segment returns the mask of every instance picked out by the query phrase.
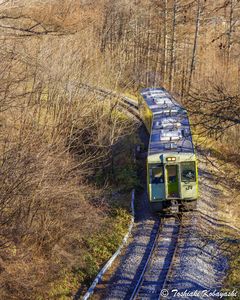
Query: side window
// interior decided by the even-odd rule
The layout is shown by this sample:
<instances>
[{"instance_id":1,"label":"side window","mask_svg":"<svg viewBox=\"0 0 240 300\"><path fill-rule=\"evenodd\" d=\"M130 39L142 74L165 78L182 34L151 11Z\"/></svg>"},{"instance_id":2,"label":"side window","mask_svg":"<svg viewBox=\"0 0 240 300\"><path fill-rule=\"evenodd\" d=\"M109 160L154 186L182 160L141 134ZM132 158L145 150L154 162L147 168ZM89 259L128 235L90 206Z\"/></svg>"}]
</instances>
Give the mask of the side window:
<instances>
[{"instance_id":1,"label":"side window","mask_svg":"<svg viewBox=\"0 0 240 300\"><path fill-rule=\"evenodd\" d=\"M185 163L181 163L181 181L188 181L192 182L196 181L195 163L196 162L183 162Z\"/></svg>"},{"instance_id":2,"label":"side window","mask_svg":"<svg viewBox=\"0 0 240 300\"><path fill-rule=\"evenodd\" d=\"M155 184L164 183L164 178L163 167L161 166L157 166L159 167L153 167L150 169L151 183L151 184Z\"/></svg>"}]
</instances>

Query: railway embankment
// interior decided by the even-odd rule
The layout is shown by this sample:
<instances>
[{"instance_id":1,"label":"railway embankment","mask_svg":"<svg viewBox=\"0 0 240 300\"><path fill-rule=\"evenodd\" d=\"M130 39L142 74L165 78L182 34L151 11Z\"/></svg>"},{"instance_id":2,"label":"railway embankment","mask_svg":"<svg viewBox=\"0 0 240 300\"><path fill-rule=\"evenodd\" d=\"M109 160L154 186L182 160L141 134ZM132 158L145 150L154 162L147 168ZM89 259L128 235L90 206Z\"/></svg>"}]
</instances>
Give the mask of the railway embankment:
<instances>
[{"instance_id":1,"label":"railway embankment","mask_svg":"<svg viewBox=\"0 0 240 300\"><path fill-rule=\"evenodd\" d=\"M237 291L239 297L240 293L239 284L240 277L239 273L240 263L240 243L239 239L240 229L240 213L239 209L240 193L239 163L233 154L227 153L226 149L222 148L215 142L209 145L208 151L202 150L199 157L200 163L200 199L198 206L197 222L199 225L199 230L203 236L208 237L209 243L212 248L211 254L212 260L217 269L216 275L222 279L222 291ZM225 267L224 276L222 273ZM231 298L236 300L236 297Z\"/></svg>"},{"instance_id":2,"label":"railway embankment","mask_svg":"<svg viewBox=\"0 0 240 300\"><path fill-rule=\"evenodd\" d=\"M236 276L237 256L234 257L234 251L238 250L237 235L239 231L237 226L238 214L233 208L238 197L238 190L231 187L230 178L223 178L230 166L211 154L203 147L198 149L199 163L199 182L200 196L197 205L196 211L182 213L182 229L179 236L176 253L163 290L167 290L167 298L171 300L174 294L175 299L182 299L182 295L186 290L191 294L185 299L199 299L204 298L203 291L207 291L210 299L214 299L217 293L226 291L227 286L229 291L236 290L237 286L231 286L231 283L237 282ZM140 279L140 275L154 240L159 224L160 219L151 213L147 204L146 189L137 196L136 222L133 231L132 239L117 263L108 273L94 295L92 299L130 299L133 292ZM159 278L163 269L158 272L148 272L143 290L148 295L144 299L155 299L152 289L159 292L156 284L154 288L154 279ZM155 257L155 271L160 260ZM199 292L198 296L193 296L193 291Z\"/></svg>"},{"instance_id":3,"label":"railway embankment","mask_svg":"<svg viewBox=\"0 0 240 300\"><path fill-rule=\"evenodd\" d=\"M235 209L235 204L239 194L237 189L233 189L226 174L230 167L226 162L220 161L218 157L209 154L211 153L200 148L198 153L199 163L199 197L196 211L184 213L182 222L183 226L179 240L177 253L174 266L171 271L166 288L168 292L168 299L205 299L207 294L209 299L216 299L217 293L232 292L238 295L238 273L237 269L239 253L239 245L237 236L239 235L238 221L238 213ZM231 298L236 300L236 297Z\"/></svg>"}]
</instances>

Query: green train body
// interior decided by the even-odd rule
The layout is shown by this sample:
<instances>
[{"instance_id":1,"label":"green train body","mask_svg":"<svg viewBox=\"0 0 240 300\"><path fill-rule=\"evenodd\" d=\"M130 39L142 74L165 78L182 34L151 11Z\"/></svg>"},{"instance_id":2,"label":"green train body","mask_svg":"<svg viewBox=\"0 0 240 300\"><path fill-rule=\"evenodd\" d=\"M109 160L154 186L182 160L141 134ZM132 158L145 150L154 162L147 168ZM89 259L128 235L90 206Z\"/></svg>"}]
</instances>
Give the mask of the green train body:
<instances>
[{"instance_id":1,"label":"green train body","mask_svg":"<svg viewBox=\"0 0 240 300\"><path fill-rule=\"evenodd\" d=\"M139 111L142 119L150 135L149 146L147 160L147 177L148 197L151 205L154 210L161 210L174 204L181 205L188 207L188 204L194 203L198 196L198 181L197 160L193 144L192 139L189 121L186 110L173 99L170 94L161 88L155 88L151 89L144 89L139 98Z\"/></svg>"}]
</instances>

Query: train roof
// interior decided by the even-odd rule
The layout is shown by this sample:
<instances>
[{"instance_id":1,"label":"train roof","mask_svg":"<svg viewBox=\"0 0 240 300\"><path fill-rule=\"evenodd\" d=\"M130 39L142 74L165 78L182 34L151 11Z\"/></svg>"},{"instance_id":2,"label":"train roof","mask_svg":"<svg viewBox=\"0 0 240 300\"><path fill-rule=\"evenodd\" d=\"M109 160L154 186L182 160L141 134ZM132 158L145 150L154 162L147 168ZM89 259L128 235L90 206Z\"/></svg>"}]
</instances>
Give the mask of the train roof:
<instances>
[{"instance_id":1,"label":"train roof","mask_svg":"<svg viewBox=\"0 0 240 300\"><path fill-rule=\"evenodd\" d=\"M149 108L152 112L153 116L152 130L151 131L149 146L149 155L153 154L174 152L179 153L194 153L194 148L187 111L178 103L175 100L164 88L146 88L141 91L142 96Z\"/></svg>"}]
</instances>

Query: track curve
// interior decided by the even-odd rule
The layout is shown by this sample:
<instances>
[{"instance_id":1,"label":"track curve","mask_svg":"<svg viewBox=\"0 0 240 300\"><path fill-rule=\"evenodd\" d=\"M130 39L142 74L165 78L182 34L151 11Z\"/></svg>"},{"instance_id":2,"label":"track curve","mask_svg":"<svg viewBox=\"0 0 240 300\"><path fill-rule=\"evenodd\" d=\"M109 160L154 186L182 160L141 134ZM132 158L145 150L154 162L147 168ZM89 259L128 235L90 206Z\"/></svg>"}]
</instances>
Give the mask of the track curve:
<instances>
[{"instance_id":1,"label":"track curve","mask_svg":"<svg viewBox=\"0 0 240 300\"><path fill-rule=\"evenodd\" d=\"M121 289L122 282L126 280L121 279L122 275L116 280L120 283L115 283L110 294L106 295L106 299L124 299L128 300L143 299L161 299L161 290L166 287L168 277L174 261L181 227L181 218L178 217L162 218L151 215L149 220L152 224L149 229L152 228L148 235L149 243L145 245L145 252L136 270L135 276L134 273L132 279L126 286L125 282ZM114 92L104 89L87 85L83 85L83 88L90 90L105 98L106 97L111 96L116 98L120 106L131 114L135 118L139 121L142 122L142 121L139 115L137 102L123 95L120 95ZM136 245L132 245L134 253L138 246Z\"/></svg>"}]
</instances>

